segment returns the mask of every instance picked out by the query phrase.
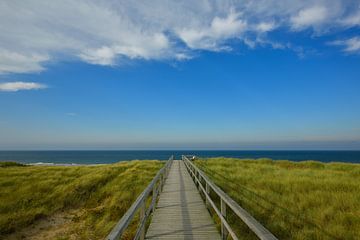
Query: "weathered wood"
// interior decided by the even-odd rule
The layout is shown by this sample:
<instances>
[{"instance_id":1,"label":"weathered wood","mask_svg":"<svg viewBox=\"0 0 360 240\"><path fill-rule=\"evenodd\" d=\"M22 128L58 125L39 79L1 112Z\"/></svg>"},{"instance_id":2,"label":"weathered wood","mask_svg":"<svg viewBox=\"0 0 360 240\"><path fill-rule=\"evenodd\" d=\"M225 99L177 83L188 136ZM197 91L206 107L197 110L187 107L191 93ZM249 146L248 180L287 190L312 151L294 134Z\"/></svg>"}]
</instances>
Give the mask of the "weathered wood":
<instances>
[{"instance_id":1,"label":"weathered wood","mask_svg":"<svg viewBox=\"0 0 360 240\"><path fill-rule=\"evenodd\" d=\"M166 181L164 185L163 191L160 196L148 230L146 234L146 239L184 239L182 240L188 239L221 240L220 235L215 226L215 225L202 200L200 194L184 164L183 161L173 161Z\"/></svg>"},{"instance_id":2,"label":"weathered wood","mask_svg":"<svg viewBox=\"0 0 360 240\"><path fill-rule=\"evenodd\" d=\"M153 187L152 192L152 203L151 203L153 207L152 208L152 212L154 212L156 205L157 196L157 192L156 183Z\"/></svg>"},{"instance_id":3,"label":"weathered wood","mask_svg":"<svg viewBox=\"0 0 360 240\"><path fill-rule=\"evenodd\" d=\"M216 185L197 167L185 156L182 157L188 168L190 172L191 170L193 175L199 174L205 182L220 198L222 202L232 210L251 230L256 234L259 239L264 240L277 240L277 238L268 230L263 226L253 217L244 209L241 207L224 192ZM207 193L206 194L207 190L200 184L200 186L206 197L221 220L222 224L229 232L233 239L238 239L233 233L225 218L222 215L221 211L219 211ZM198 178L195 177L195 181L200 182Z\"/></svg>"},{"instance_id":4,"label":"weathered wood","mask_svg":"<svg viewBox=\"0 0 360 240\"><path fill-rule=\"evenodd\" d=\"M223 240L226 240L228 235L228 232L223 222L221 224L221 235ZM226 218L226 205L222 199L220 199L221 211L221 215L222 215L225 220Z\"/></svg>"},{"instance_id":5,"label":"weathered wood","mask_svg":"<svg viewBox=\"0 0 360 240\"><path fill-rule=\"evenodd\" d=\"M145 200L142 204L142 207L140 209L140 218L138 218L144 220L144 223L139 227L141 227L140 230L140 235L139 239L142 240L144 240L145 236L145 223L146 205Z\"/></svg>"},{"instance_id":6,"label":"weathered wood","mask_svg":"<svg viewBox=\"0 0 360 240\"><path fill-rule=\"evenodd\" d=\"M205 182L205 188L206 194L210 194L210 188L207 182ZM209 208L210 206L208 198L206 198L206 207Z\"/></svg>"}]
</instances>

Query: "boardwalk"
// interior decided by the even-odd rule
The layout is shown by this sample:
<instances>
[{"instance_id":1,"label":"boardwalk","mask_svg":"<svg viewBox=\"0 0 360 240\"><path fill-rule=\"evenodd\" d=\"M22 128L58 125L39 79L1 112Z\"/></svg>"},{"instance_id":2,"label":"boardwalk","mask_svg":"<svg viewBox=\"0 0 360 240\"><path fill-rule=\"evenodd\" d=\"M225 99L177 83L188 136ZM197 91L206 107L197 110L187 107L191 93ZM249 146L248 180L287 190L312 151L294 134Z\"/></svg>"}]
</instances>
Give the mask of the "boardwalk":
<instances>
[{"instance_id":1,"label":"boardwalk","mask_svg":"<svg viewBox=\"0 0 360 240\"><path fill-rule=\"evenodd\" d=\"M175 160L172 165L162 193L156 208L150 225L146 235L146 239L178 239L176 240L184 239L195 240L200 239L213 240L221 240L220 235L213 222L198 191L183 162L184 161Z\"/></svg>"},{"instance_id":2,"label":"boardwalk","mask_svg":"<svg viewBox=\"0 0 360 240\"><path fill-rule=\"evenodd\" d=\"M118 222L106 238L108 240L119 240L135 217L139 212L139 223L133 240L144 240L145 238L151 240L161 239L192 240L214 240L227 239L240 240L227 221L227 209L229 209L248 226L251 231L261 240L278 240L275 236L263 226L243 208L211 181L188 157L183 155L182 161L176 160L171 156L163 168L161 168L153 179ZM221 237L201 198L199 191L205 196L207 205L211 208L221 221ZM220 201L220 209L215 203L212 195L216 195ZM151 216L151 221L145 236L147 223ZM198 185L199 189L196 188L194 181ZM146 204L150 199L152 204ZM188 169L191 173L191 177L188 171Z\"/></svg>"}]
</instances>

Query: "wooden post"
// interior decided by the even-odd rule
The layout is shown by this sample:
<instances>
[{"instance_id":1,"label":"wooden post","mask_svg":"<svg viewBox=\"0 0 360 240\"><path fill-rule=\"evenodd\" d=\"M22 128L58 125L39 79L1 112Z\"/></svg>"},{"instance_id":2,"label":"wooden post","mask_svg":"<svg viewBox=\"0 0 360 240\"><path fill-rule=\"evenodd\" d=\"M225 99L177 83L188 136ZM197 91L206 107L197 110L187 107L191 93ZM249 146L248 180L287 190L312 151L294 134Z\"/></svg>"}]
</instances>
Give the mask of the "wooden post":
<instances>
[{"instance_id":1,"label":"wooden post","mask_svg":"<svg viewBox=\"0 0 360 240\"><path fill-rule=\"evenodd\" d=\"M163 177L161 175L160 177L160 181L159 188L159 192L162 192L163 181Z\"/></svg>"},{"instance_id":2,"label":"wooden post","mask_svg":"<svg viewBox=\"0 0 360 240\"><path fill-rule=\"evenodd\" d=\"M140 222L142 222L144 220L145 216L146 208L146 204L144 200L142 203L142 205L140 209ZM146 223L145 222L141 230L140 235L140 240L144 240L145 238L145 227Z\"/></svg>"},{"instance_id":3,"label":"wooden post","mask_svg":"<svg viewBox=\"0 0 360 240\"><path fill-rule=\"evenodd\" d=\"M208 184L206 181L205 185L206 183L205 188L206 192L209 196L210 192L210 189ZM209 208L210 206L208 198L206 196L206 207Z\"/></svg>"},{"instance_id":4,"label":"wooden post","mask_svg":"<svg viewBox=\"0 0 360 240\"><path fill-rule=\"evenodd\" d=\"M200 188L201 190L200 186L201 182L201 177L199 173L198 175L198 189L200 192L201 194Z\"/></svg>"},{"instance_id":5,"label":"wooden post","mask_svg":"<svg viewBox=\"0 0 360 240\"><path fill-rule=\"evenodd\" d=\"M165 183L166 178L164 174L163 174L162 179L162 183L164 187Z\"/></svg>"},{"instance_id":6,"label":"wooden post","mask_svg":"<svg viewBox=\"0 0 360 240\"><path fill-rule=\"evenodd\" d=\"M151 205L153 206L152 211L154 213L156 205L157 194L156 183L155 183L152 190L152 203Z\"/></svg>"},{"instance_id":7,"label":"wooden post","mask_svg":"<svg viewBox=\"0 0 360 240\"><path fill-rule=\"evenodd\" d=\"M228 232L224 224L223 225L223 221L221 221L221 236L223 240L226 240L228 235ZM221 198L221 214L226 220L226 204Z\"/></svg>"},{"instance_id":8,"label":"wooden post","mask_svg":"<svg viewBox=\"0 0 360 240\"><path fill-rule=\"evenodd\" d=\"M165 178L166 180L165 175L163 175L162 178L163 178L162 180L163 188L165 184Z\"/></svg>"}]
</instances>

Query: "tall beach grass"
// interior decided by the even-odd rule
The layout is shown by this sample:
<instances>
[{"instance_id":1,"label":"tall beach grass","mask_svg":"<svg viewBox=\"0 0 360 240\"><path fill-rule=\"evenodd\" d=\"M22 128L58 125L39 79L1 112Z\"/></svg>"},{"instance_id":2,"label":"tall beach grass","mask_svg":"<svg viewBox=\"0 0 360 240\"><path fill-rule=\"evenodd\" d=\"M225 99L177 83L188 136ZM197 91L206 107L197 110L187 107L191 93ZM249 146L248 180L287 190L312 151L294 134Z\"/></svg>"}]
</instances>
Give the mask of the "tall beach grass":
<instances>
[{"instance_id":1,"label":"tall beach grass","mask_svg":"<svg viewBox=\"0 0 360 240\"><path fill-rule=\"evenodd\" d=\"M9 234L14 233L35 224L40 220L59 213L66 214L71 211L70 224L61 232L54 239L103 239L126 211L163 165L161 161L132 161L106 165L92 166L22 166L6 163L0 165L0 239L6 238ZM131 238L132 232L129 232L127 237Z\"/></svg>"},{"instance_id":2,"label":"tall beach grass","mask_svg":"<svg viewBox=\"0 0 360 240\"><path fill-rule=\"evenodd\" d=\"M299 162L281 161L275 161L268 159L253 160L249 159L241 159L211 158L194 161L212 180L243 207L249 211L254 217L280 239L309 240L314 239L340 239L353 240L360 239L360 164L324 163L312 161ZM230 212L229 221L242 239L257 239L243 223Z\"/></svg>"}]
</instances>

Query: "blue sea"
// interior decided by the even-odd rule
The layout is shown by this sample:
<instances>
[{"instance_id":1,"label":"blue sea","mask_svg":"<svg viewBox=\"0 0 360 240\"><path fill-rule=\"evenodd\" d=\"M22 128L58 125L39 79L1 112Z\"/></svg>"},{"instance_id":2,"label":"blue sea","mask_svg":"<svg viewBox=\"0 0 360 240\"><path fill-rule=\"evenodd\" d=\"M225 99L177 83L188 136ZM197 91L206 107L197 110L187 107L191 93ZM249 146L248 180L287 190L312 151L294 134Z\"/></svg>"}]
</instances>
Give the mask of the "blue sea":
<instances>
[{"instance_id":1,"label":"blue sea","mask_svg":"<svg viewBox=\"0 0 360 240\"><path fill-rule=\"evenodd\" d=\"M42 163L65 164L92 164L111 163L136 159L140 160L149 159L167 160L170 155L175 155L175 157L179 159L182 155L192 154L201 157L222 157L245 158L270 158L276 160L283 160L285 159L295 161L315 160L325 162L337 162L360 163L360 151L234 151L184 150L178 151L180 150L146 151L124 150L122 151L0 151L0 161L14 161L22 163Z\"/></svg>"}]
</instances>

